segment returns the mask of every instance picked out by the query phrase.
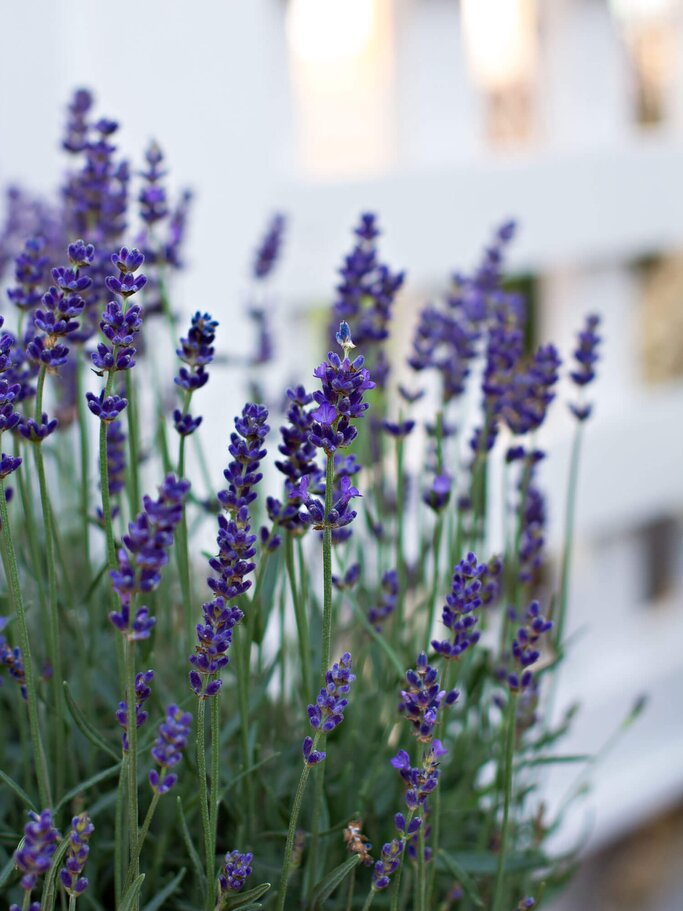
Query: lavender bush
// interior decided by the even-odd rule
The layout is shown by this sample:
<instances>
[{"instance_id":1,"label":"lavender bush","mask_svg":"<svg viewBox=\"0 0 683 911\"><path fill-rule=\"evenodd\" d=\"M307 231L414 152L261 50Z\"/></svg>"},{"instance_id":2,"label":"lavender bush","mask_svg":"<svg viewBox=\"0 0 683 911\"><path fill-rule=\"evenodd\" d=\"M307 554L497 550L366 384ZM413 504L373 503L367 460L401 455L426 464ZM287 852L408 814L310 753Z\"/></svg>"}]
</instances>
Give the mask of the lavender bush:
<instances>
[{"instance_id":1,"label":"lavender bush","mask_svg":"<svg viewBox=\"0 0 683 911\"><path fill-rule=\"evenodd\" d=\"M599 318L588 315L568 367L552 344L528 351L525 302L503 282L504 256L516 226L500 226L473 272L454 275L447 294L421 311L407 362L400 370L388 353L395 303L405 277L382 262L378 218L363 213L341 268L320 356L306 367L304 353L290 389L271 403L247 402L232 424L225 413L203 422L201 392L229 348L227 332L211 314L198 310L187 327L178 321L170 289L182 257L191 194L169 195L164 154L155 142L146 150L141 170L133 170L116 145L117 123L96 116L91 94L81 89L70 103L63 148L69 159L62 188L50 202L12 188L0 240L0 262L7 287L0 341L0 537L4 575L0 624L0 779L0 890L14 908L161 909L456 909L502 911L545 906L566 880L576 858L550 854L546 841L563 820L545 816L538 770L555 760L570 717L552 721L553 681L563 658L580 441L591 412L590 387L599 353ZM575 388L564 418L575 425L564 548L558 573L545 554L546 498L539 479L545 420L564 370ZM239 358L251 389L279 351L270 327L271 287L288 226L277 214L256 250L247 312L256 332L256 353ZM223 429L226 486L213 488L202 449L207 422ZM491 473L504 472L504 503L490 503ZM491 522L503 522L505 548L491 552ZM216 545L205 557L200 540L211 525ZM205 469L187 478L188 461Z\"/></svg>"}]
</instances>

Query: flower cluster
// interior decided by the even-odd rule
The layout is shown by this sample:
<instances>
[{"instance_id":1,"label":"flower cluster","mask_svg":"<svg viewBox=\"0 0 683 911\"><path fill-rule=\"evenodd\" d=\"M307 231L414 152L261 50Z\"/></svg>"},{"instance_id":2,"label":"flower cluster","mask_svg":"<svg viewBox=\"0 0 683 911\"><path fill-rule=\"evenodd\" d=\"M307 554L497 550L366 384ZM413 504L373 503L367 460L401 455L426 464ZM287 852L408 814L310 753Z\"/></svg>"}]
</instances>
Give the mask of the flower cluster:
<instances>
[{"instance_id":1,"label":"flower cluster","mask_svg":"<svg viewBox=\"0 0 683 911\"><path fill-rule=\"evenodd\" d=\"M145 152L146 169L141 172L144 183L138 198L140 206L140 217L148 226L152 226L167 217L169 211L168 208L165 188L161 184L162 179L166 176L166 172L161 168L164 157L162 151L156 142L151 142Z\"/></svg>"},{"instance_id":2,"label":"flower cluster","mask_svg":"<svg viewBox=\"0 0 683 911\"><path fill-rule=\"evenodd\" d=\"M137 673L135 679L135 706L136 728L140 728L148 718L148 712L144 709L144 705L151 695L151 689L150 685L154 677L154 671L150 669L145 672ZM126 701L120 701L116 713L116 718L119 724L123 728L122 739L122 746L124 753L127 753L129 748L127 732L128 716L127 714L128 708Z\"/></svg>"},{"instance_id":3,"label":"flower cluster","mask_svg":"<svg viewBox=\"0 0 683 911\"><path fill-rule=\"evenodd\" d=\"M552 622L544 618L541 612L539 603L535 601L529 606L526 616L526 621L524 627L519 627L512 646L512 658L518 669L509 673L507 677L507 682L511 691L515 693L528 689L532 683L533 677L530 668L540 657L539 644L540 637L552 629Z\"/></svg>"},{"instance_id":4,"label":"flower cluster","mask_svg":"<svg viewBox=\"0 0 683 911\"><path fill-rule=\"evenodd\" d=\"M328 528L337 531L346 527L356 518L357 512L349 507L352 499L362 496L352 483L349 475L342 475L339 482L339 488L333 495L333 504L326 516L323 501L308 496L309 476L305 476L293 491L296 496L300 497L305 506L308 513L304 520L312 525L314 529L321 530Z\"/></svg>"},{"instance_id":5,"label":"flower cluster","mask_svg":"<svg viewBox=\"0 0 683 911\"><path fill-rule=\"evenodd\" d=\"M155 623L146 607L139 608L133 620L130 611L134 597L139 593L147 594L159 586L161 569L169 560L168 554L174 538L174 530L181 518L185 500L190 488L189 482L178 479L170 473L160 486L158 499L154 500L146 495L143 499L143 510L129 526L128 533L123 536L123 547L118 550L118 568L110 572L113 586L120 600L120 610L110 613L111 622L131 640L148 638Z\"/></svg>"},{"instance_id":6,"label":"flower cluster","mask_svg":"<svg viewBox=\"0 0 683 911\"><path fill-rule=\"evenodd\" d=\"M24 829L24 838L23 843L15 852L14 859L16 865L23 875L21 881L22 888L29 893L35 888L39 877L46 873L50 866L57 847L57 842L60 836L58 831L54 826L52 814L49 809L45 809L39 814L29 811L29 820Z\"/></svg>"},{"instance_id":7,"label":"flower cluster","mask_svg":"<svg viewBox=\"0 0 683 911\"><path fill-rule=\"evenodd\" d=\"M238 514L243 507L247 507L256 499L256 493L253 489L263 477L259 469L260 463L266 454L266 450L262 448L263 442L270 429L267 423L268 411L264 405L249 403L244 406L241 417L235 417L235 431L231 434L229 451L233 459L223 473L228 485L228 490L219 492L218 498L223 508L234 516Z\"/></svg>"},{"instance_id":8,"label":"flower cluster","mask_svg":"<svg viewBox=\"0 0 683 911\"><path fill-rule=\"evenodd\" d=\"M388 338L394 300L404 281L404 272L393 273L388 266L380 262L376 242L380 232L374 213L363 213L354 232L356 240L353 250L346 257L339 271L341 280L336 289L337 295L332 308L332 337L338 321L353 322L355 329L356 341L371 353L372 348L378 349L371 356L371 375L381 388L385 386L389 368L383 350L384 343Z\"/></svg>"},{"instance_id":9,"label":"flower cluster","mask_svg":"<svg viewBox=\"0 0 683 911\"><path fill-rule=\"evenodd\" d=\"M527 366L516 370L512 375L508 386L504 394L500 414L513 434L520 435L532 432L538 429L545 419L548 407L555 397L553 389L558 380L561 360L554 344L539 347Z\"/></svg>"},{"instance_id":10,"label":"flower cluster","mask_svg":"<svg viewBox=\"0 0 683 911\"><path fill-rule=\"evenodd\" d=\"M578 344L573 355L578 364L570 374L573 383L578 386L580 391L595 378L595 366L599 358L597 351L601 338L597 333L600 322L600 316L591 313L586 319L585 326L578 334ZM581 401L570 405L570 409L579 422L587 420L592 411L592 406Z\"/></svg>"},{"instance_id":11,"label":"flower cluster","mask_svg":"<svg viewBox=\"0 0 683 911\"><path fill-rule=\"evenodd\" d=\"M209 678L218 673L229 661L227 653L232 642L233 628L242 620L244 615L238 607L227 605L223 597L218 597L203 604L202 609L204 622L196 626L198 644L195 647L195 653L188 659L194 668L189 675L190 684L196 696L212 697L216 695L222 684L221 679L209 679L205 687L202 678Z\"/></svg>"},{"instance_id":12,"label":"flower cluster","mask_svg":"<svg viewBox=\"0 0 683 911\"><path fill-rule=\"evenodd\" d=\"M1 332L0 337L0 437L4 431L11 430L18 426L21 418L15 407L21 396L21 384L14 381L13 371L16 346L15 338L9 332ZM21 458L3 454L0 457L0 478L4 478L18 468L21 463ZM0 315L0 330L4 323L4 319Z\"/></svg>"},{"instance_id":13,"label":"flower cluster","mask_svg":"<svg viewBox=\"0 0 683 911\"><path fill-rule=\"evenodd\" d=\"M177 780L177 774L167 771L175 766L181 761L183 752L187 745L192 723L192 714L184 712L176 705L172 704L167 707L165 720L160 724L158 736L151 751L152 757L159 768L150 770L149 775L149 781L152 788L157 794L162 795L168 793Z\"/></svg>"},{"instance_id":14,"label":"flower cluster","mask_svg":"<svg viewBox=\"0 0 683 911\"><path fill-rule=\"evenodd\" d=\"M0 617L0 667L4 666L7 670L9 674L16 682L19 686L22 697L26 702L27 694L24 663L21 649L17 646L12 647L2 632L9 621L6 617Z\"/></svg>"},{"instance_id":15,"label":"flower cluster","mask_svg":"<svg viewBox=\"0 0 683 911\"><path fill-rule=\"evenodd\" d=\"M431 743L442 703L450 706L457 700L459 693L455 690L447 692L440 689L437 669L428 665L426 653L421 652L417 660L417 667L406 672L407 689L401 691L401 701L397 710L412 724L414 734L420 743Z\"/></svg>"},{"instance_id":16,"label":"flower cluster","mask_svg":"<svg viewBox=\"0 0 683 911\"><path fill-rule=\"evenodd\" d=\"M35 309L40 302L42 296L39 288L45 284L48 258L45 254L46 243L42 237L34 237L26 241L23 251L15 259L15 276L16 286L7 290L7 294L10 301L21 310L28 311Z\"/></svg>"},{"instance_id":17,"label":"flower cluster","mask_svg":"<svg viewBox=\"0 0 683 911\"><path fill-rule=\"evenodd\" d=\"M437 653L447 658L457 658L480 639L480 633L474 629L479 619L474 612L483 605L491 603L497 595L499 588L497 578L502 568L500 561L494 558L487 563L479 563L475 554L470 553L455 567L452 583L451 591L447 596L447 602L442 611L442 622L453 634L453 641L432 641L432 646Z\"/></svg>"},{"instance_id":18,"label":"flower cluster","mask_svg":"<svg viewBox=\"0 0 683 911\"><path fill-rule=\"evenodd\" d=\"M122 297L126 306L115 300L107 303L100 322L100 327L109 344L102 342L98 343L97 350L91 354L92 362L99 371L110 373L131 369L135 364L136 351L134 343L142 324L142 311L138 305L127 306L127 299L147 284L145 274L135 275L146 258L140 250L121 247L118 252L112 254L111 261L118 269L118 276L107 275L105 281L107 290Z\"/></svg>"},{"instance_id":19,"label":"flower cluster","mask_svg":"<svg viewBox=\"0 0 683 911\"><path fill-rule=\"evenodd\" d=\"M186 366L180 368L179 374L174 380L175 384L185 391L186 400L189 404L189 397L208 382L208 374L205 367L213 361L215 351L213 345L218 324L207 312L203 314L197 311L192 318L187 337L180 339L180 347L175 353ZM173 414L175 430L182 436L190 435L201 425L202 417L193 418L188 412L186 405L183 410L175 409Z\"/></svg>"},{"instance_id":20,"label":"flower cluster","mask_svg":"<svg viewBox=\"0 0 683 911\"><path fill-rule=\"evenodd\" d=\"M219 897L231 892L239 892L243 887L247 879L252 873L252 868L253 854L249 852L243 854L236 850L226 853L224 866L219 876Z\"/></svg>"},{"instance_id":21,"label":"flower cluster","mask_svg":"<svg viewBox=\"0 0 683 911\"><path fill-rule=\"evenodd\" d=\"M399 581L397 569L392 569L385 572L382 577L381 584L381 589L382 593L379 603L368 610L368 620L378 632L381 632L383 624L394 611L396 607L399 593Z\"/></svg>"},{"instance_id":22,"label":"flower cluster","mask_svg":"<svg viewBox=\"0 0 683 911\"><path fill-rule=\"evenodd\" d=\"M64 866L60 872L60 880L68 895L78 897L88 888L88 879L82 875L90 850L89 841L94 830L94 826L86 812L73 817L69 836L69 845Z\"/></svg>"},{"instance_id":23,"label":"flower cluster","mask_svg":"<svg viewBox=\"0 0 683 911\"><path fill-rule=\"evenodd\" d=\"M308 714L310 723L316 732L329 733L342 723L344 719L343 713L348 703L346 696L349 692L352 682L356 679L352 671L352 659L350 653L346 652L338 663L334 663L332 667L327 671L325 687L321 689L314 705L308 705ZM304 761L309 765L317 764L325 759L325 752L314 750L314 739L307 735L303 743L303 749Z\"/></svg>"},{"instance_id":24,"label":"flower cluster","mask_svg":"<svg viewBox=\"0 0 683 911\"><path fill-rule=\"evenodd\" d=\"M358 435L352 421L361 418L369 406L364 400L364 394L375 386L361 356L349 361L347 350L353 346L348 325L342 322L338 335L339 344L344 350L344 360L331 351L327 361L314 370L314 374L321 382L323 390L313 393L318 407L312 412L313 424L309 434L310 441L329 455L335 453L338 449L348 447Z\"/></svg>"},{"instance_id":25,"label":"flower cluster","mask_svg":"<svg viewBox=\"0 0 683 911\"><path fill-rule=\"evenodd\" d=\"M332 575L332 582L334 587L339 591L344 591L353 588L360 578L361 568L359 563L354 563L346 570L343 576Z\"/></svg>"},{"instance_id":26,"label":"flower cluster","mask_svg":"<svg viewBox=\"0 0 683 911\"><path fill-rule=\"evenodd\" d=\"M452 484L452 477L448 474L444 472L435 475L430 486L423 495L423 500L434 512L439 513L447 506L450 499Z\"/></svg>"}]
</instances>

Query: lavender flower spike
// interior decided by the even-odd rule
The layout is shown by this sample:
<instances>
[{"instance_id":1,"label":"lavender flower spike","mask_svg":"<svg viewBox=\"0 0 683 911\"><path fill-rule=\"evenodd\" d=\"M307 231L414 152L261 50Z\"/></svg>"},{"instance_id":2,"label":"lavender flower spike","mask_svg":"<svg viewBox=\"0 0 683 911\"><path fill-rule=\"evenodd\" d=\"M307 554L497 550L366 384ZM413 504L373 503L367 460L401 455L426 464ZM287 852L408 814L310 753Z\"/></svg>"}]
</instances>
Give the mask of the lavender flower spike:
<instances>
[{"instance_id":1,"label":"lavender flower spike","mask_svg":"<svg viewBox=\"0 0 683 911\"><path fill-rule=\"evenodd\" d=\"M247 879L252 873L252 867L253 855L251 852L243 854L236 850L226 853L224 866L219 878L219 898L231 892L235 893L241 891Z\"/></svg>"},{"instance_id":2,"label":"lavender flower spike","mask_svg":"<svg viewBox=\"0 0 683 911\"><path fill-rule=\"evenodd\" d=\"M310 723L316 732L316 742L320 733L329 733L341 724L344 719L343 713L348 703L346 696L349 692L352 682L356 679L352 671L352 656L347 652L342 657L339 662L334 664L326 674L326 685L320 691L315 704L308 706L308 714ZM314 765L324 760L326 756L325 752L314 749L315 741L308 735L303 742L303 752L304 760L307 765Z\"/></svg>"},{"instance_id":3,"label":"lavender flower spike","mask_svg":"<svg viewBox=\"0 0 683 911\"><path fill-rule=\"evenodd\" d=\"M596 333L601 320L598 315L592 314L587 317L584 328L578 334L578 345L573 355L578 364L570 374L573 383L581 390L595 379L595 366L599 358L597 350L601 337ZM570 409L578 421L582 422L588 419L592 411L592 405L580 402L570 404Z\"/></svg>"},{"instance_id":4,"label":"lavender flower spike","mask_svg":"<svg viewBox=\"0 0 683 911\"><path fill-rule=\"evenodd\" d=\"M181 761L183 752L186 747L192 723L192 714L183 711L176 705L172 704L168 706L165 719L160 726L159 733L151 752L154 759L160 770L152 769L149 774L149 781L152 788L157 794L162 795L168 793L177 781L177 774L167 772Z\"/></svg>"},{"instance_id":5,"label":"lavender flower spike","mask_svg":"<svg viewBox=\"0 0 683 911\"><path fill-rule=\"evenodd\" d=\"M151 695L151 689L150 684L154 677L154 671L150 669L145 672L138 673L135 678L135 703L136 727L139 728L144 724L148 717L148 712L143 709L144 705ZM124 753L128 752L129 744L128 746L127 725L128 721L127 710L127 701L121 701L116 712L116 718L119 724L123 728L122 741L122 746Z\"/></svg>"},{"instance_id":6,"label":"lavender flower spike","mask_svg":"<svg viewBox=\"0 0 683 911\"><path fill-rule=\"evenodd\" d=\"M37 884L39 877L46 873L50 866L57 846L57 842L60 836L58 830L54 827L52 813L48 808L39 813L29 812L29 821L24 829L24 840L22 845L15 853L15 864L23 874L21 881L22 888L28 892L32 891Z\"/></svg>"},{"instance_id":7,"label":"lavender flower spike","mask_svg":"<svg viewBox=\"0 0 683 911\"><path fill-rule=\"evenodd\" d=\"M64 866L60 872L60 880L68 895L78 897L88 888L88 879L81 875L90 852L89 843L90 837L94 831L94 826L86 812L73 818L69 837L69 846Z\"/></svg>"}]
</instances>

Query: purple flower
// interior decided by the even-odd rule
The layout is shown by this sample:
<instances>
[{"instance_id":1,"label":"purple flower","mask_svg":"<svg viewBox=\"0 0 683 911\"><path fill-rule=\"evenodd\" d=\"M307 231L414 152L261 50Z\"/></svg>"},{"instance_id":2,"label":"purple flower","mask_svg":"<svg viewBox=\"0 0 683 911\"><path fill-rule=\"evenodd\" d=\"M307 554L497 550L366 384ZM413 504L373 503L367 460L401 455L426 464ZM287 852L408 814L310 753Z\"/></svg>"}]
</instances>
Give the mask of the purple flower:
<instances>
[{"instance_id":1,"label":"purple flower","mask_svg":"<svg viewBox=\"0 0 683 911\"><path fill-rule=\"evenodd\" d=\"M253 267L253 277L258 281L264 281L271 276L281 253L283 238L286 222L284 215L278 213L272 217L261 243L256 252Z\"/></svg>"},{"instance_id":2,"label":"purple flower","mask_svg":"<svg viewBox=\"0 0 683 911\"><path fill-rule=\"evenodd\" d=\"M149 615L147 608L140 608L131 623L130 609L134 596L139 593L146 594L156 589L160 582L162 569L169 559L168 553L173 543L175 529L182 516L185 500L190 488L189 482L178 479L170 473L159 488L159 496L155 501L146 495L143 500L143 510L129 526L128 533L123 536L123 546L118 552L118 568L110 572L114 589L119 597L121 610L110 613L111 622L130 639L135 640L148 637L155 622Z\"/></svg>"},{"instance_id":3,"label":"purple flower","mask_svg":"<svg viewBox=\"0 0 683 911\"><path fill-rule=\"evenodd\" d=\"M338 591L342 591L350 589L354 587L360 578L360 563L353 563L342 577L335 575L332 576L332 582L334 586Z\"/></svg>"},{"instance_id":4,"label":"purple flower","mask_svg":"<svg viewBox=\"0 0 683 911\"><path fill-rule=\"evenodd\" d=\"M411 433L415 426L415 420L408 420L400 422L392 422L385 420L382 423L382 427L385 432L397 439L404 439Z\"/></svg>"},{"instance_id":5,"label":"purple flower","mask_svg":"<svg viewBox=\"0 0 683 911\"><path fill-rule=\"evenodd\" d=\"M40 287L45 283L48 258L45 254L45 240L39 237L34 237L26 241L24 249L17 257L15 261L15 274L16 287L7 290L9 300L20 309L26 311L34 309L40 302L41 296Z\"/></svg>"},{"instance_id":6,"label":"purple flower","mask_svg":"<svg viewBox=\"0 0 683 911\"><path fill-rule=\"evenodd\" d=\"M160 724L158 736L151 751L153 759L160 769L152 769L149 773L149 781L153 790L160 795L168 793L177 780L177 775L167 771L173 768L181 761L183 752L186 747L192 723L192 714L184 712L176 705L172 704L167 707L165 720Z\"/></svg>"},{"instance_id":7,"label":"purple flower","mask_svg":"<svg viewBox=\"0 0 683 911\"><path fill-rule=\"evenodd\" d=\"M431 742L439 711L443 702L449 705L455 702L459 694L455 690L448 692L440 689L437 670L428 664L426 655L423 651L417 658L417 667L406 672L407 688L401 691L401 699L398 710L410 723L419 742L424 743Z\"/></svg>"},{"instance_id":8,"label":"purple flower","mask_svg":"<svg viewBox=\"0 0 683 911\"><path fill-rule=\"evenodd\" d=\"M108 482L110 496L114 496L121 492L125 486L126 448L126 437L120 421L112 421L107 428L107 448Z\"/></svg>"},{"instance_id":9,"label":"purple flower","mask_svg":"<svg viewBox=\"0 0 683 911\"><path fill-rule=\"evenodd\" d=\"M478 563L475 554L469 553L455 568L452 582L452 586L442 613L442 622L453 634L453 641L432 641L432 646L437 653L447 658L457 659L469 648L476 644L481 636L475 628L479 618L475 612L483 605L490 604L498 594L499 587L497 578L502 568L500 561L493 557L488 563Z\"/></svg>"},{"instance_id":10,"label":"purple flower","mask_svg":"<svg viewBox=\"0 0 683 911\"><path fill-rule=\"evenodd\" d=\"M151 689L150 684L154 677L154 671L150 669L145 672L138 673L135 678L135 704L136 728L140 728L144 724L148 717L148 712L144 710L144 705L151 695ZM128 706L126 701L120 701L116 713L116 718L119 724L123 728L122 739L122 746L124 753L127 753L129 747L127 733L128 716L127 715Z\"/></svg>"},{"instance_id":11,"label":"purple flower","mask_svg":"<svg viewBox=\"0 0 683 911\"><path fill-rule=\"evenodd\" d=\"M220 679L209 679L229 663L228 651L232 642L233 629L243 618L243 613L238 607L227 605L224 597L217 597L213 600L205 603L202 608L204 622L196 626L198 644L193 655L188 658L193 668L189 675L190 683L195 695L209 697L216 695L222 684Z\"/></svg>"},{"instance_id":12,"label":"purple flower","mask_svg":"<svg viewBox=\"0 0 683 911\"><path fill-rule=\"evenodd\" d=\"M315 703L308 706L309 722L316 732L330 733L344 721L344 711L348 703L346 696L349 692L351 685L356 678L352 671L352 656L347 652L342 657L338 663L334 663L326 674L326 684L320 691ZM308 735L304 740L302 749L305 763L309 765L314 765L324 760L326 754L313 749L314 740Z\"/></svg>"},{"instance_id":13,"label":"purple flower","mask_svg":"<svg viewBox=\"0 0 683 911\"><path fill-rule=\"evenodd\" d=\"M424 502L433 510L438 513L444 509L449 502L452 485L452 479L450 475L446 473L442 473L435 476L429 489L424 493L423 498Z\"/></svg>"},{"instance_id":14,"label":"purple flower","mask_svg":"<svg viewBox=\"0 0 683 911\"><path fill-rule=\"evenodd\" d=\"M73 153L79 153L85 150L89 125L86 116L91 110L93 103L93 96L88 90L80 89L75 92L72 100L68 107L69 117L67 123L66 134L62 142L62 147L67 151Z\"/></svg>"},{"instance_id":15,"label":"purple flower","mask_svg":"<svg viewBox=\"0 0 683 911\"><path fill-rule=\"evenodd\" d=\"M249 403L244 406L241 417L235 417L235 432L231 433L229 451L233 459L223 473L228 485L228 490L219 492L218 499L225 510L236 515L256 498L256 493L253 489L263 477L259 470L261 460L265 457L266 451L262 444L270 429L267 423L268 411L263 405Z\"/></svg>"},{"instance_id":16,"label":"purple flower","mask_svg":"<svg viewBox=\"0 0 683 911\"><path fill-rule=\"evenodd\" d=\"M68 895L78 897L88 888L88 879L82 875L90 850L89 841L94 830L94 826L86 812L73 817L69 836L69 844L64 866L60 872L60 880Z\"/></svg>"},{"instance_id":17,"label":"purple flower","mask_svg":"<svg viewBox=\"0 0 683 911\"><path fill-rule=\"evenodd\" d=\"M21 649L17 646L12 647L1 632L5 627L7 623L7 618L0 616L0 666L4 666L20 688L21 696L25 702L27 699L27 694L24 663Z\"/></svg>"},{"instance_id":18,"label":"purple flower","mask_svg":"<svg viewBox=\"0 0 683 911\"><path fill-rule=\"evenodd\" d=\"M21 886L25 891L30 892L36 885L39 877L46 873L50 866L57 847L57 842L60 836L58 831L54 826L51 810L46 809L39 814L29 811L29 821L25 827L23 844L16 851L14 856L15 864L22 873Z\"/></svg>"},{"instance_id":19,"label":"purple flower","mask_svg":"<svg viewBox=\"0 0 683 911\"><path fill-rule=\"evenodd\" d=\"M252 873L252 869L253 853L247 853L243 854L236 850L226 853L224 866L219 878L219 897L231 892L239 892L243 887L247 879Z\"/></svg>"},{"instance_id":20,"label":"purple flower","mask_svg":"<svg viewBox=\"0 0 683 911\"><path fill-rule=\"evenodd\" d=\"M18 469L22 462L22 457L14 457L1 452L0 457L0 479L3 479Z\"/></svg>"},{"instance_id":21,"label":"purple flower","mask_svg":"<svg viewBox=\"0 0 683 911\"><path fill-rule=\"evenodd\" d=\"M165 188L160 184L166 174L162 167L164 157L160 148L156 142L151 142L145 153L146 169L140 173L145 183L139 194L138 200L140 204L140 216L147 225L151 226L167 217L169 212Z\"/></svg>"},{"instance_id":22,"label":"purple flower","mask_svg":"<svg viewBox=\"0 0 683 911\"><path fill-rule=\"evenodd\" d=\"M397 570L393 569L385 572L382 578L381 585L382 592L379 603L368 611L368 620L375 628L379 633L382 629L382 625L387 618L393 613L396 607L399 591L399 582Z\"/></svg>"},{"instance_id":23,"label":"purple flower","mask_svg":"<svg viewBox=\"0 0 683 911\"><path fill-rule=\"evenodd\" d=\"M501 415L514 435L528 434L538 429L544 421L548 407L555 397L553 389L559 377L560 358L554 345L540 346L528 365L519 369L512 374L509 384L505 392L501 410Z\"/></svg>"},{"instance_id":24,"label":"purple flower","mask_svg":"<svg viewBox=\"0 0 683 911\"><path fill-rule=\"evenodd\" d=\"M105 397L105 391L101 390L99 397L90 392L86 393L86 397L89 410L104 423L110 423L116 421L122 412L127 406L128 402L126 398L118 395L112 395Z\"/></svg>"},{"instance_id":25,"label":"purple flower","mask_svg":"<svg viewBox=\"0 0 683 911\"><path fill-rule=\"evenodd\" d=\"M39 422L31 418L22 420L17 427L19 433L26 439L35 443L40 443L54 432L58 423L56 419L48 420L47 414L43 413Z\"/></svg>"},{"instance_id":26,"label":"purple flower","mask_svg":"<svg viewBox=\"0 0 683 911\"><path fill-rule=\"evenodd\" d=\"M595 378L595 366L599 358L597 351L601 338L597 333L600 322L600 316L593 314L587 317L584 328L578 334L578 344L574 352L574 357L577 362L577 366L570 374L572 381L578 386L580 391ZM587 420L592 411L592 405L580 401L570 404L570 409L579 422Z\"/></svg>"},{"instance_id":27,"label":"purple flower","mask_svg":"<svg viewBox=\"0 0 683 911\"><path fill-rule=\"evenodd\" d=\"M515 693L526 690L532 685L533 677L530 668L540 657L539 643L541 637L551 629L553 625L551 621L545 619L541 613L539 603L535 601L529 606L526 616L526 621L524 627L519 627L512 646L512 658L517 670L508 673L507 682L511 691Z\"/></svg>"},{"instance_id":28,"label":"purple flower","mask_svg":"<svg viewBox=\"0 0 683 911\"><path fill-rule=\"evenodd\" d=\"M346 357L342 361L336 353L330 352L327 360L314 371L314 375L321 381L322 390L314 393L314 399L318 407L312 414L313 422L308 438L316 447L321 448L329 455L335 453L338 449L348 447L357 436L357 431L351 422L362 417L369 405L363 401L365 392L375 387L365 366L363 357L358 357L352 362Z\"/></svg>"},{"instance_id":29,"label":"purple flower","mask_svg":"<svg viewBox=\"0 0 683 911\"><path fill-rule=\"evenodd\" d=\"M110 344L98 343L97 350L91 354L92 361L96 368L104 372L114 372L132 368L135 364L135 356L136 350L133 344L142 324L141 308L136 305L129 307L125 312L118 301L110 301L106 306L100 322L100 328Z\"/></svg>"},{"instance_id":30,"label":"purple flower","mask_svg":"<svg viewBox=\"0 0 683 911\"><path fill-rule=\"evenodd\" d=\"M404 272L393 273L388 266L380 262L376 242L380 234L375 215L371 213L363 213L355 230L356 241L353 250L345 258L339 272L341 280L336 289L337 295L332 308L331 338L337 337L337 327L342 321L353 324L356 343L368 352L371 376L381 388L385 385L388 372L388 365L384 356L383 347L389 336L389 328L395 298L404 281ZM346 353L348 346L342 345Z\"/></svg>"},{"instance_id":31,"label":"purple flower","mask_svg":"<svg viewBox=\"0 0 683 911\"><path fill-rule=\"evenodd\" d=\"M202 387L208 380L208 375L204 368L213 361L215 351L213 344L218 323L207 313L202 314L198 310L192 318L187 337L180 339L180 347L175 353L190 369L181 368L179 376L173 381L179 386L189 392L193 392Z\"/></svg>"}]
</instances>

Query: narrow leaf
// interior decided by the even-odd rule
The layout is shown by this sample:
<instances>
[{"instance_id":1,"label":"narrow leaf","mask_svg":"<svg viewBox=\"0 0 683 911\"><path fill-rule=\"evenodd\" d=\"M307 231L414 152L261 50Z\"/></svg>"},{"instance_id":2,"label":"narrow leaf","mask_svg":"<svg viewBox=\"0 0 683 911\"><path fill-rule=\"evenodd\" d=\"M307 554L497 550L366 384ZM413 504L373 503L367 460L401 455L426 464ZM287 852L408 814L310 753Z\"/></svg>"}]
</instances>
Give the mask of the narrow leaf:
<instances>
[{"instance_id":1,"label":"narrow leaf","mask_svg":"<svg viewBox=\"0 0 683 911\"><path fill-rule=\"evenodd\" d=\"M85 717L71 695L68 684L65 680L63 684L68 709L77 725L86 738L95 746L104 752L108 753L113 759L120 760L120 756L115 751Z\"/></svg>"},{"instance_id":2,"label":"narrow leaf","mask_svg":"<svg viewBox=\"0 0 683 911\"><path fill-rule=\"evenodd\" d=\"M119 772L121 765L121 760L114 765L95 774L78 785L65 794L56 806L55 811L56 812L71 799L86 791L94 785L113 777Z\"/></svg>"},{"instance_id":3,"label":"narrow leaf","mask_svg":"<svg viewBox=\"0 0 683 911\"><path fill-rule=\"evenodd\" d=\"M126 892L119 907L118 911L131 911L140 892L145 878L145 874L140 874Z\"/></svg>"},{"instance_id":4,"label":"narrow leaf","mask_svg":"<svg viewBox=\"0 0 683 911\"><path fill-rule=\"evenodd\" d=\"M52 911L55 904L57 889L58 871L61 869L70 841L69 837L64 837L58 847L54 855L46 878L40 907L45 911Z\"/></svg>"},{"instance_id":5,"label":"narrow leaf","mask_svg":"<svg viewBox=\"0 0 683 911\"><path fill-rule=\"evenodd\" d=\"M360 857L357 855L352 855L341 864L330 872L317 883L313 890L309 907L313 911L318 911L322 907L322 903L327 899L360 862Z\"/></svg>"},{"instance_id":6,"label":"narrow leaf","mask_svg":"<svg viewBox=\"0 0 683 911\"><path fill-rule=\"evenodd\" d=\"M459 882L470 901L478 908L483 908L484 905L478 890L476 884L470 874L463 869L453 857L441 849L438 854L449 871Z\"/></svg>"},{"instance_id":7,"label":"narrow leaf","mask_svg":"<svg viewBox=\"0 0 683 911\"><path fill-rule=\"evenodd\" d=\"M156 911L162 907L164 901L174 893L185 876L186 868L182 868L176 876L148 903L143 907L143 911Z\"/></svg>"},{"instance_id":8,"label":"narrow leaf","mask_svg":"<svg viewBox=\"0 0 683 911\"><path fill-rule=\"evenodd\" d=\"M187 850L193 864L195 871L200 882L205 895L207 884L204 869L190 834L187 824L182 804L182 799L178 795L177 802L181 825L181 829Z\"/></svg>"},{"instance_id":9,"label":"narrow leaf","mask_svg":"<svg viewBox=\"0 0 683 911\"><path fill-rule=\"evenodd\" d=\"M12 790L27 807L35 812L36 808L31 799L24 789L0 768L0 780L4 781L7 786Z\"/></svg>"},{"instance_id":10,"label":"narrow leaf","mask_svg":"<svg viewBox=\"0 0 683 911\"><path fill-rule=\"evenodd\" d=\"M254 903L266 893L271 887L271 883L264 883L242 893L227 894L224 898L220 906L221 911L247 911L247 908L254 907Z\"/></svg>"}]
</instances>

